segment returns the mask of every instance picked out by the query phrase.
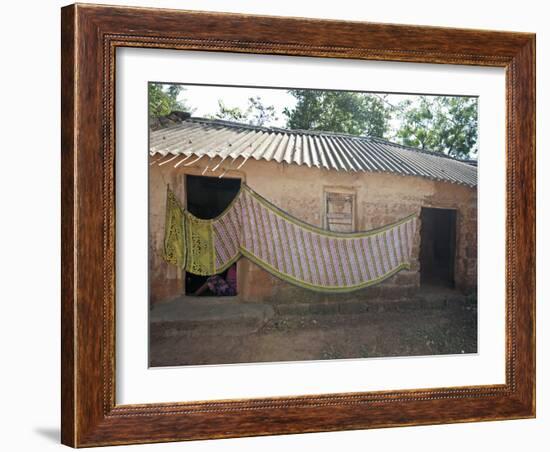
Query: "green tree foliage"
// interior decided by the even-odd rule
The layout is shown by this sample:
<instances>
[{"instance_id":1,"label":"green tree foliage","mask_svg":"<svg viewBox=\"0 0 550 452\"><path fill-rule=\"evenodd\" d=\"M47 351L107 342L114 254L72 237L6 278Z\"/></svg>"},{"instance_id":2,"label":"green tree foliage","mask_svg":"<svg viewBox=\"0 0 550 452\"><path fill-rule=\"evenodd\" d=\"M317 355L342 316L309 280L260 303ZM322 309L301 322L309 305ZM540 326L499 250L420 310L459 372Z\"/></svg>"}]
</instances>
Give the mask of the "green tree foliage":
<instances>
[{"instance_id":1,"label":"green tree foliage","mask_svg":"<svg viewBox=\"0 0 550 452\"><path fill-rule=\"evenodd\" d=\"M149 115L152 117L166 116L173 111L186 111L191 113L192 111L183 100L178 100L178 97L184 89L181 85L177 85L156 83L149 83L148 87L149 109Z\"/></svg>"},{"instance_id":2,"label":"green tree foliage","mask_svg":"<svg viewBox=\"0 0 550 452\"><path fill-rule=\"evenodd\" d=\"M256 96L257 97L250 97L248 101L249 101L249 115L251 123L255 125L262 126L267 125L271 122L277 120L276 115L275 107L272 105L267 106L263 104L260 97Z\"/></svg>"},{"instance_id":3,"label":"green tree foliage","mask_svg":"<svg viewBox=\"0 0 550 452\"><path fill-rule=\"evenodd\" d=\"M269 125L272 121L276 121L276 116L275 107L271 105L268 106L264 105L260 97L258 96L248 98L248 107L244 111L238 107L229 107L221 100L218 101L218 112L212 116L212 118L247 123L251 125L260 126Z\"/></svg>"},{"instance_id":4,"label":"green tree foliage","mask_svg":"<svg viewBox=\"0 0 550 452\"><path fill-rule=\"evenodd\" d=\"M206 115L213 119L218 119L231 121L242 122L247 122L247 116L245 112L241 108L237 107L228 107L220 98L218 101L218 111L213 115Z\"/></svg>"},{"instance_id":5,"label":"green tree foliage","mask_svg":"<svg viewBox=\"0 0 550 452\"><path fill-rule=\"evenodd\" d=\"M300 129L373 136L383 138L388 130L390 114L383 101L380 97L374 95L362 93L339 91L324 91L295 89L288 92L297 99L296 105L291 109L285 108L283 112L287 119L287 127L291 129Z\"/></svg>"},{"instance_id":6,"label":"green tree foliage","mask_svg":"<svg viewBox=\"0 0 550 452\"><path fill-rule=\"evenodd\" d=\"M462 97L420 96L419 100L414 102L409 100L403 101L398 105L400 125L396 133L396 137L402 144L444 153L454 157L465 158L473 158L477 153L477 99Z\"/></svg>"}]
</instances>

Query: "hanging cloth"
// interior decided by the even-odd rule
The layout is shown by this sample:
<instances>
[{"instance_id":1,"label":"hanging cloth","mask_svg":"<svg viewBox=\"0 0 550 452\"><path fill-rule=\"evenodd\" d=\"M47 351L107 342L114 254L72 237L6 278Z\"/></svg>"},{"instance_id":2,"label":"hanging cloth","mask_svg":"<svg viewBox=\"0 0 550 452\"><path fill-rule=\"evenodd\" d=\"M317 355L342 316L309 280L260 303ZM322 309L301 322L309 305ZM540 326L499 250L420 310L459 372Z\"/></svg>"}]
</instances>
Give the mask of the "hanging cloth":
<instances>
[{"instance_id":1,"label":"hanging cloth","mask_svg":"<svg viewBox=\"0 0 550 452\"><path fill-rule=\"evenodd\" d=\"M185 227L184 226L185 214L175 195L171 190L169 185L167 185L166 207L164 240L163 255L164 260L169 263L181 268L185 265L186 259L186 244L184 238Z\"/></svg>"},{"instance_id":2,"label":"hanging cloth","mask_svg":"<svg viewBox=\"0 0 550 452\"><path fill-rule=\"evenodd\" d=\"M411 215L393 224L371 231L352 233L338 233L316 227L293 217L265 199L243 183L240 191L222 214L211 220L200 219L171 202L167 202L167 207L175 211L167 214L168 226L165 232L165 252L171 249L170 256L183 256L182 261L173 258L167 261L197 275L211 275L221 273L242 256L247 258L268 272L290 283L312 290L324 292L349 292L381 282L403 269L410 268L412 245L416 229L416 215ZM180 235L173 233L172 227L179 224L183 227Z\"/></svg>"}]
</instances>

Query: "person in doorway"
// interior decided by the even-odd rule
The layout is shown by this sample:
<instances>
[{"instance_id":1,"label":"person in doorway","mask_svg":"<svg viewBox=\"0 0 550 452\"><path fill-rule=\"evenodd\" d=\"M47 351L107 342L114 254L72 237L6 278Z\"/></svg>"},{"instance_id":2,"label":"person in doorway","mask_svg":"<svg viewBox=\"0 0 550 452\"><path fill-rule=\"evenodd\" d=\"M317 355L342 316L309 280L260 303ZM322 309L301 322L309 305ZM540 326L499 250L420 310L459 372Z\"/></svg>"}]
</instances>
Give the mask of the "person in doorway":
<instances>
[{"instance_id":1,"label":"person in doorway","mask_svg":"<svg viewBox=\"0 0 550 452\"><path fill-rule=\"evenodd\" d=\"M198 296L203 294L208 289L216 296L235 296L236 294L237 279L236 268L236 264L233 264L227 271L224 277L220 275L211 275L206 281L194 294Z\"/></svg>"}]
</instances>

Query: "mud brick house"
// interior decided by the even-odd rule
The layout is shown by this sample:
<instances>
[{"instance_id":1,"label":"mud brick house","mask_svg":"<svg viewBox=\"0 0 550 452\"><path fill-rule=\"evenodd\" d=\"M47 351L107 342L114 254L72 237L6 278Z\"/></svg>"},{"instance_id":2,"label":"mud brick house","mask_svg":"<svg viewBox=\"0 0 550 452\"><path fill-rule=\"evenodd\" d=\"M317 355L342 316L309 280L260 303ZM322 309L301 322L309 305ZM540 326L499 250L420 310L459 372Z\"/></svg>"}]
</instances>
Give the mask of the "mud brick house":
<instances>
[{"instance_id":1,"label":"mud brick house","mask_svg":"<svg viewBox=\"0 0 550 452\"><path fill-rule=\"evenodd\" d=\"M414 240L411 270L402 271L380 284L344 296L351 297L384 297L397 299L407 297L422 285L453 287L462 292L475 292L477 283L477 169L475 163L457 160L441 154L407 147L376 138L331 133L259 127L218 120L172 115L172 121L152 127L150 134L149 159L149 201L150 291L152 303L162 302L192 291L202 281L165 262L162 257L167 184L186 209L200 218L212 218L222 213L237 193L242 182L290 214L312 225L339 232L363 231L387 225L411 214L417 214L419 221ZM340 295L315 293L280 280L245 258L237 261L238 301L267 301L325 299Z\"/></svg>"}]
</instances>

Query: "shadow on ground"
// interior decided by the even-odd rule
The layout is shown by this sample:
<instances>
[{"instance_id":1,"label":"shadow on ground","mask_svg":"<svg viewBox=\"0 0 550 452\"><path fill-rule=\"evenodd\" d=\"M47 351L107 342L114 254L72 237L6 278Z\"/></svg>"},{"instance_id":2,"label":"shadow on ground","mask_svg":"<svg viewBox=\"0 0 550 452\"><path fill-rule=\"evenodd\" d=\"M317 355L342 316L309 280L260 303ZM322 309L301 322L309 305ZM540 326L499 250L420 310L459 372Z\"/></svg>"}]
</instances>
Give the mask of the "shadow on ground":
<instances>
[{"instance_id":1,"label":"shadow on ground","mask_svg":"<svg viewBox=\"0 0 550 452\"><path fill-rule=\"evenodd\" d=\"M60 443L61 439L60 429L55 427L39 427L34 429L34 430L38 435L43 437L50 441L51 442Z\"/></svg>"}]
</instances>

